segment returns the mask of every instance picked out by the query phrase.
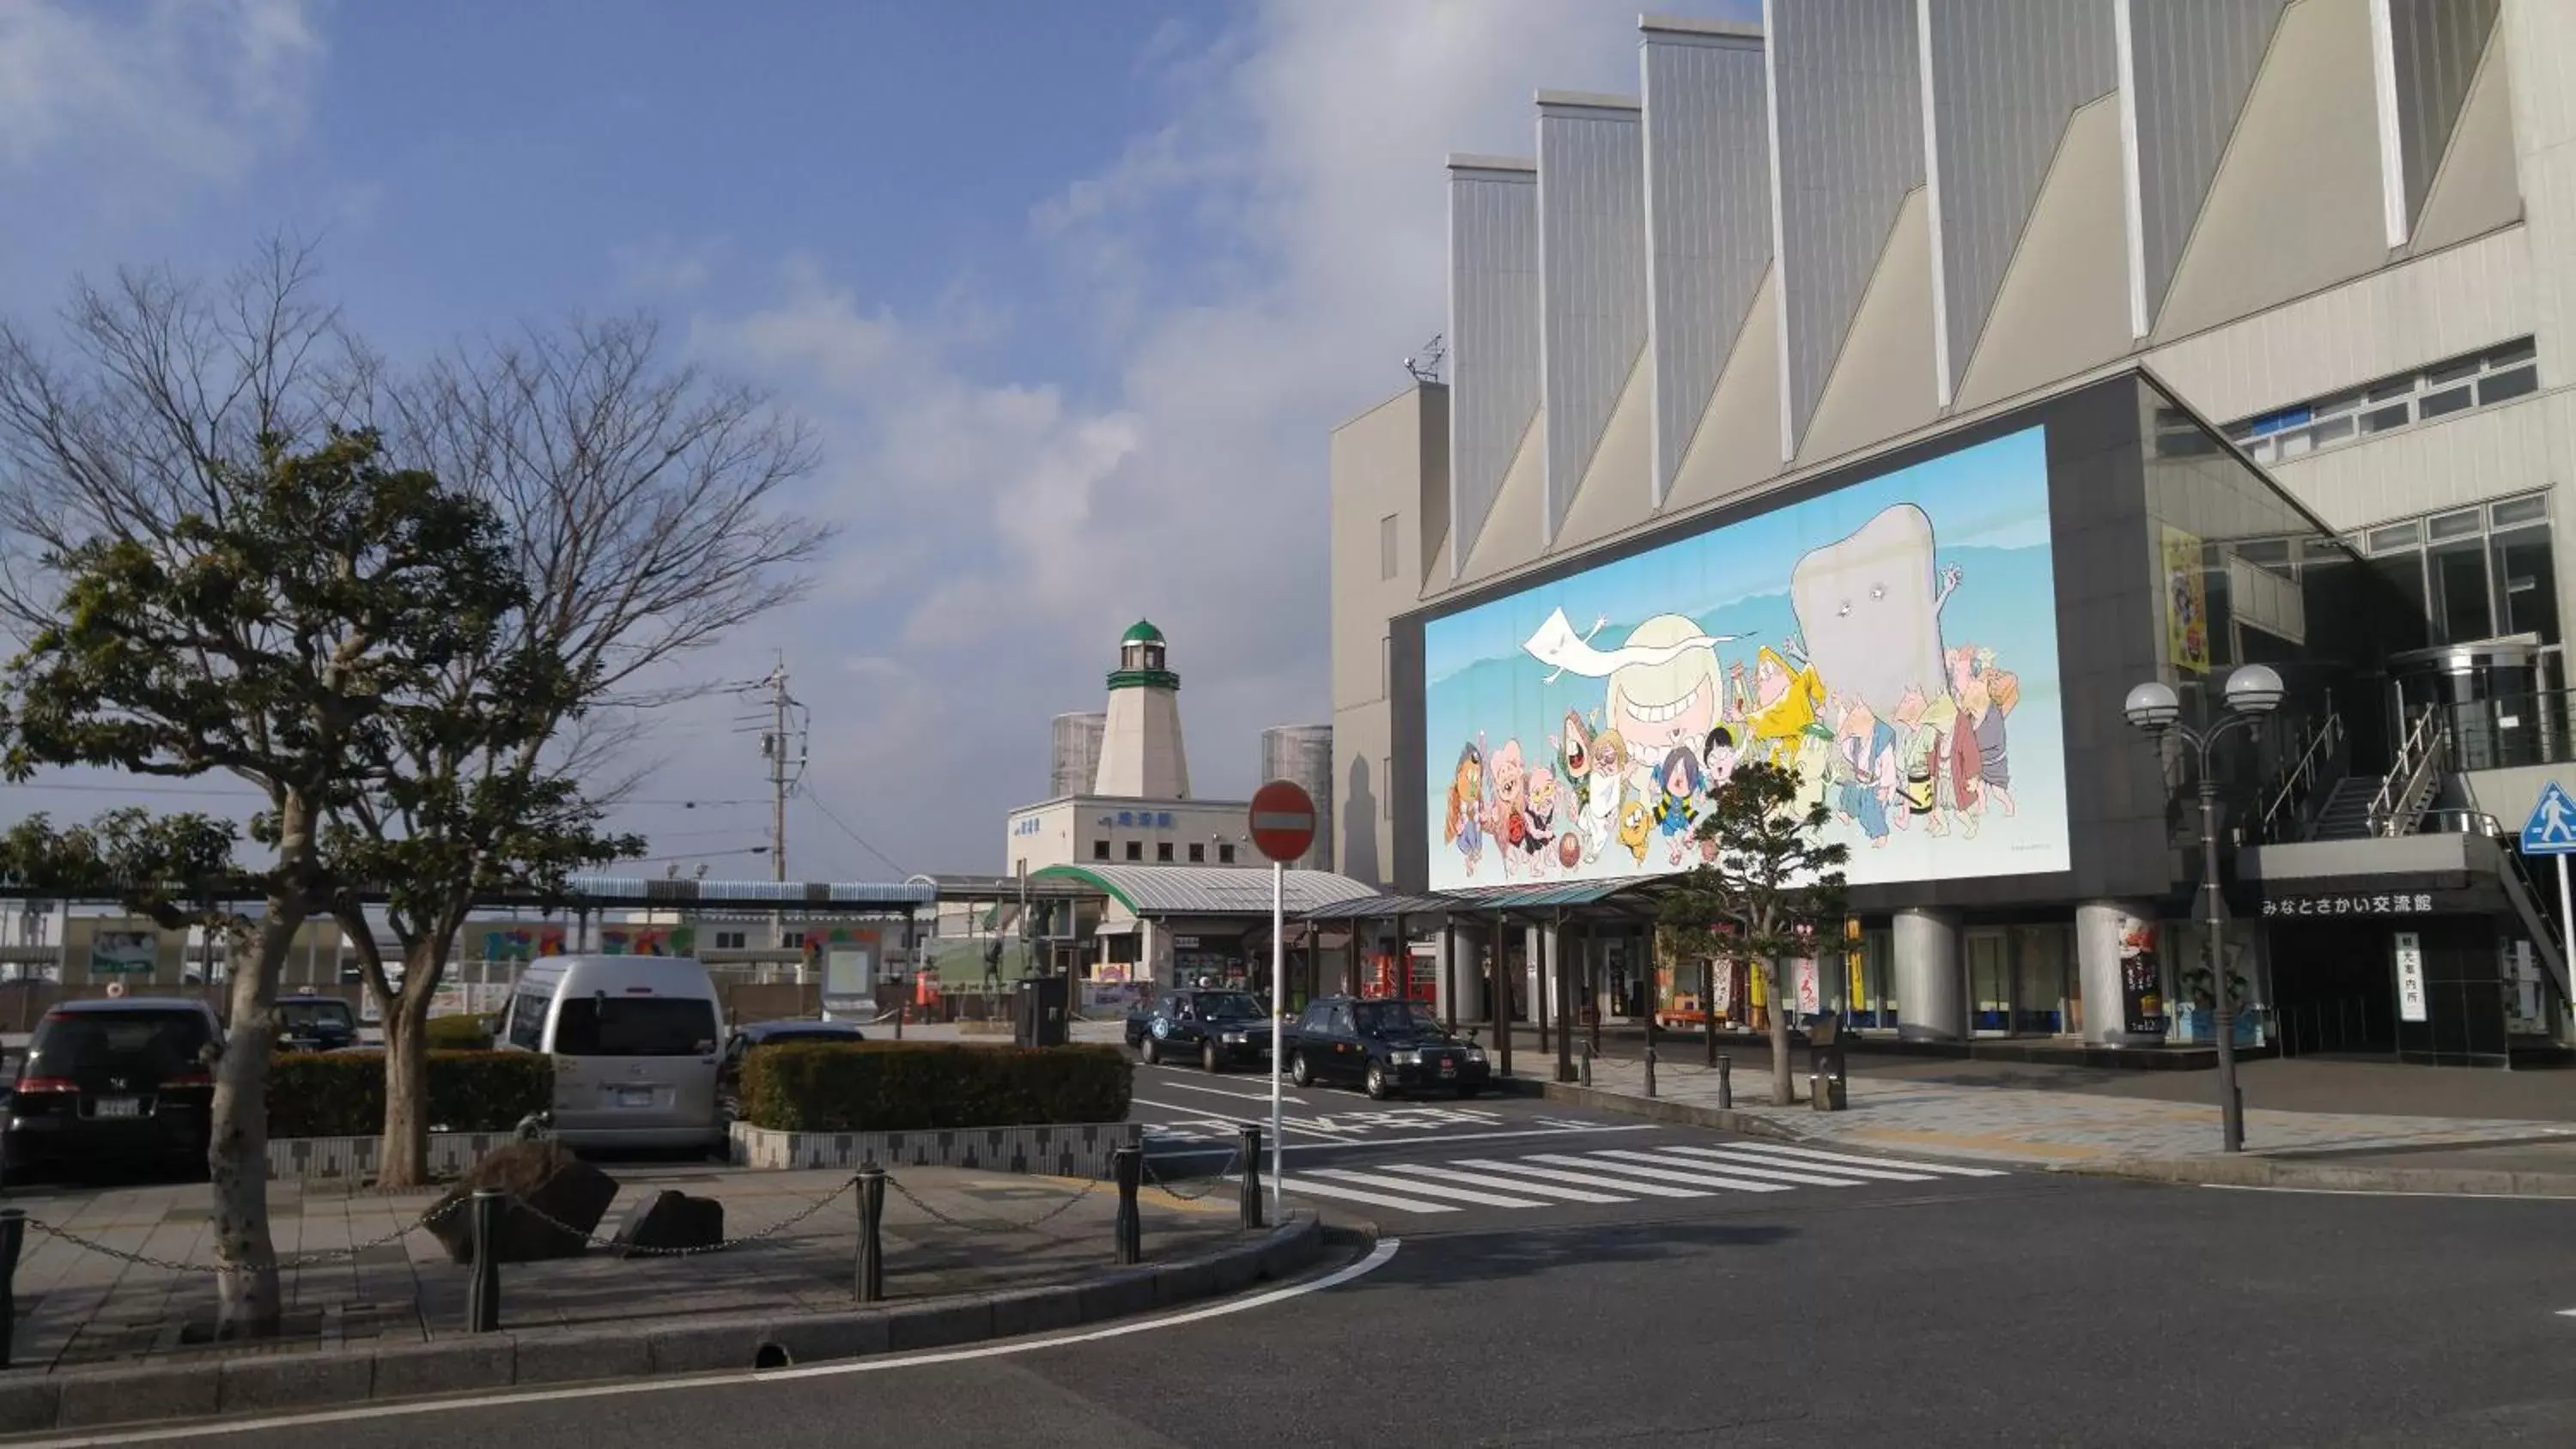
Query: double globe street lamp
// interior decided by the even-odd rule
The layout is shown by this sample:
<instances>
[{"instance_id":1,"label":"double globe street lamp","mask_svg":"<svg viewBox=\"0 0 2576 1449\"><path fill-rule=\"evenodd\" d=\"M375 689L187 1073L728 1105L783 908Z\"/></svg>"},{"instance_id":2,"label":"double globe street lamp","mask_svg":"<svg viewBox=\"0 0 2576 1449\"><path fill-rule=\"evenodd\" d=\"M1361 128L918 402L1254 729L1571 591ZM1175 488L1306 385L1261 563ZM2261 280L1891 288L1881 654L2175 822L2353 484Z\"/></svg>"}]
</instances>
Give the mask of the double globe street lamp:
<instances>
[{"instance_id":1,"label":"double globe street lamp","mask_svg":"<svg viewBox=\"0 0 2576 1449\"><path fill-rule=\"evenodd\" d=\"M2259 663L2236 667L2223 688L2225 711L2201 730L2180 724L2181 704L2175 689L2157 680L2141 684L2129 691L2123 709L2129 723L2154 738L2174 737L2197 753L2203 888L2207 901L2207 952L2212 981L2224 1152L2240 1152L2243 1144L2243 1111L2234 1055L2234 1012L2229 979L2222 953L2223 906L2218 875L2217 788L2211 765L2212 747L2234 729L2253 727L2277 708L2286 693L2279 673Z\"/></svg>"}]
</instances>

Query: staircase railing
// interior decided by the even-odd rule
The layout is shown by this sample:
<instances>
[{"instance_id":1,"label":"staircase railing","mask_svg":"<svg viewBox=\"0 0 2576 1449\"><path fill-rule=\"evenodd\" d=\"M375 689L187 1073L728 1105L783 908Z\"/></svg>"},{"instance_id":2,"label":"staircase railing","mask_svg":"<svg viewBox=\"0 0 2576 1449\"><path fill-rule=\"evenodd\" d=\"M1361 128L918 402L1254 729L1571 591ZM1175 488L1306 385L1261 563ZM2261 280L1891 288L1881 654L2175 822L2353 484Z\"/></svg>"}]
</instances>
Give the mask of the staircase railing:
<instances>
[{"instance_id":1,"label":"staircase railing","mask_svg":"<svg viewBox=\"0 0 2576 1449\"><path fill-rule=\"evenodd\" d=\"M2315 728L2297 760L2287 768L2277 788L2270 795L2261 816L2262 837L2271 841L2282 838L2282 831L2296 820L2296 803L2313 795L2338 755L2344 740L2344 727L2339 714L2329 709L2321 723ZM2283 820L2283 811L2292 812L2288 820Z\"/></svg>"},{"instance_id":2,"label":"staircase railing","mask_svg":"<svg viewBox=\"0 0 2576 1449\"><path fill-rule=\"evenodd\" d=\"M2367 817L2368 834L2375 837L2390 837L2413 833L2439 784L2447 732L2438 710L2429 706L2419 715L2396 751L2396 758L2372 800Z\"/></svg>"}]
</instances>

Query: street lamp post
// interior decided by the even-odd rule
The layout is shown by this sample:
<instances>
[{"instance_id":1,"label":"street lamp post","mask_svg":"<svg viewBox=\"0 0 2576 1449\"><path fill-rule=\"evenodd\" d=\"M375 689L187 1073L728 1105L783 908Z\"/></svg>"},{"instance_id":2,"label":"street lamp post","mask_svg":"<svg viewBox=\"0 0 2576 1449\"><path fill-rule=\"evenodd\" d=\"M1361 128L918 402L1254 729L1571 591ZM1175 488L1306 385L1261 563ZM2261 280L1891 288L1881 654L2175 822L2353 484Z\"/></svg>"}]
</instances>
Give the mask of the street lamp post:
<instances>
[{"instance_id":1,"label":"street lamp post","mask_svg":"<svg viewBox=\"0 0 2576 1449\"><path fill-rule=\"evenodd\" d=\"M2216 783L2210 766L2213 746L2234 728L2250 728L2277 708L2286 691L2279 674L2265 665L2249 664L2233 670L2223 689L2226 712L2202 730L2180 724L2180 700L2172 687L2156 680L2132 688L2123 706L2128 723L2154 737L2175 736L2198 754L2197 796L2200 809L2203 887L2207 897L2207 952L2212 981L2222 1116L2223 1150L2232 1153L2243 1150L2243 1107L2237 1082L2233 1035L2234 1008L2222 950L2223 906L2219 885L2216 822Z\"/></svg>"}]
</instances>

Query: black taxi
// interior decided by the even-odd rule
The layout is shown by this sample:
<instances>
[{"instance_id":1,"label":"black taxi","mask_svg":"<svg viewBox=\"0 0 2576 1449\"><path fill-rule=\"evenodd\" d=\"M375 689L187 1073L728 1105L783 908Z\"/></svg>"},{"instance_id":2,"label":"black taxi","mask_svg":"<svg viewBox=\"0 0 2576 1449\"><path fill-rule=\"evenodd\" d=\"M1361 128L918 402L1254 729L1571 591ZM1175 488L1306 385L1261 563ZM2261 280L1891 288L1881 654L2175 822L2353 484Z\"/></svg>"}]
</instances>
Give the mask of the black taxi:
<instances>
[{"instance_id":1,"label":"black taxi","mask_svg":"<svg viewBox=\"0 0 2576 1449\"><path fill-rule=\"evenodd\" d=\"M1446 1088L1471 1098L1490 1084L1490 1069L1484 1049L1445 1030L1430 1005L1417 1001L1338 996L1315 999L1291 1027L1284 1045L1291 1077L1300 1088L1335 1081L1357 1085L1376 1100L1414 1089Z\"/></svg>"},{"instance_id":2,"label":"black taxi","mask_svg":"<svg viewBox=\"0 0 2576 1449\"><path fill-rule=\"evenodd\" d=\"M1193 1060L1211 1073L1236 1065L1268 1065L1272 1040L1272 1024L1259 998L1243 990L1185 988L1164 992L1146 1013L1137 1045L1145 1063L1154 1064L1170 1059Z\"/></svg>"}]
</instances>

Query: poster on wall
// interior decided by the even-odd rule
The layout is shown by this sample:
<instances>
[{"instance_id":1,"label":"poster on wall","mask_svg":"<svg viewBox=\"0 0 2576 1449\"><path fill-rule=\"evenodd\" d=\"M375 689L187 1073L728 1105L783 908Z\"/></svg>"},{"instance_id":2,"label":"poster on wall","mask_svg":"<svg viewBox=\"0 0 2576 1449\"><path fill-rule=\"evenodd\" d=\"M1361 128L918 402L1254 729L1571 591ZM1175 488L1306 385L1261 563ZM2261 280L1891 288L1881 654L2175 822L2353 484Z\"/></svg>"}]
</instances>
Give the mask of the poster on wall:
<instances>
[{"instance_id":1,"label":"poster on wall","mask_svg":"<svg viewBox=\"0 0 2576 1449\"><path fill-rule=\"evenodd\" d=\"M2168 659L2177 669L2206 674L2210 668L2204 541L2198 536L2167 524L2161 530Z\"/></svg>"},{"instance_id":2,"label":"poster on wall","mask_svg":"<svg viewBox=\"0 0 2576 1449\"><path fill-rule=\"evenodd\" d=\"M91 976L151 975L156 968L158 952L157 933L149 930L100 930L92 936L89 969Z\"/></svg>"},{"instance_id":3,"label":"poster on wall","mask_svg":"<svg viewBox=\"0 0 2576 1449\"><path fill-rule=\"evenodd\" d=\"M482 927L471 939L480 947L478 959L486 961L526 961L565 954L565 929L561 924L533 923Z\"/></svg>"},{"instance_id":4,"label":"poster on wall","mask_svg":"<svg viewBox=\"0 0 2576 1449\"><path fill-rule=\"evenodd\" d=\"M2428 1021L2428 1009L2420 935L2414 932L2396 932L2394 937L2398 990L2399 1019L2410 1024Z\"/></svg>"},{"instance_id":5,"label":"poster on wall","mask_svg":"<svg viewBox=\"0 0 2576 1449\"><path fill-rule=\"evenodd\" d=\"M602 925L599 929L600 950L602 955L619 956L687 957L694 952L694 929L687 926Z\"/></svg>"},{"instance_id":6,"label":"poster on wall","mask_svg":"<svg viewBox=\"0 0 2576 1449\"><path fill-rule=\"evenodd\" d=\"M2169 1026L2162 994L2162 977L2155 923L2122 914L2118 919L2123 1018L2124 1031L2133 1036L2164 1036Z\"/></svg>"},{"instance_id":7,"label":"poster on wall","mask_svg":"<svg viewBox=\"0 0 2576 1449\"><path fill-rule=\"evenodd\" d=\"M2069 867L2063 732L2044 428L2032 427L1428 621L1424 628L1423 712L1430 887L1436 891L1545 879L1613 879L1683 870L1711 853L1692 837L1709 787L1747 760L1778 764L1834 814L1826 836L1850 846L1853 885L2062 871Z\"/></svg>"}]
</instances>

